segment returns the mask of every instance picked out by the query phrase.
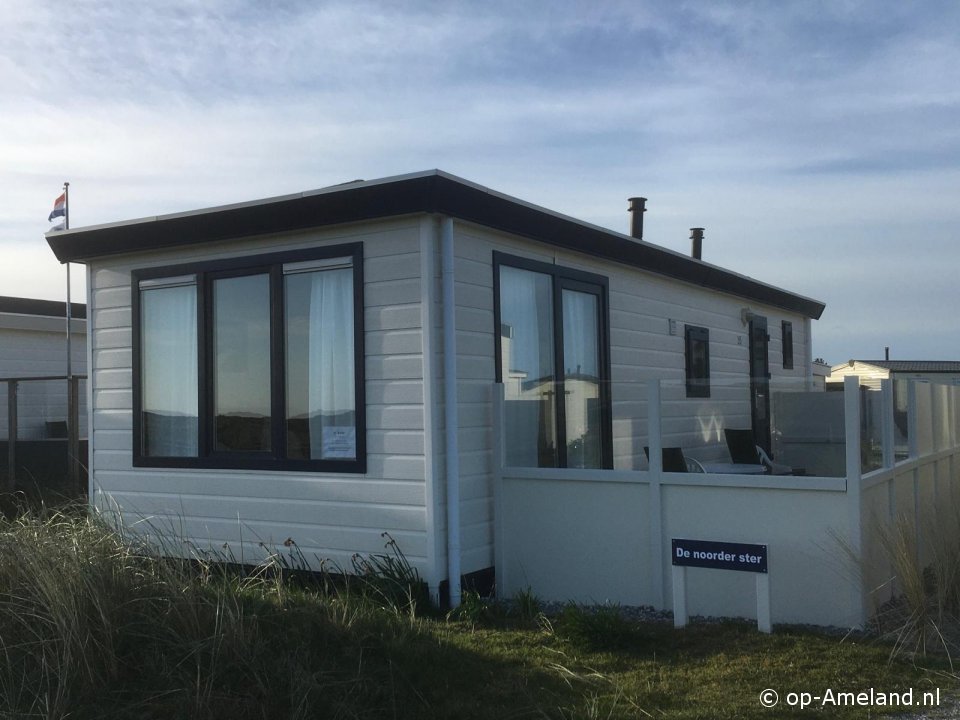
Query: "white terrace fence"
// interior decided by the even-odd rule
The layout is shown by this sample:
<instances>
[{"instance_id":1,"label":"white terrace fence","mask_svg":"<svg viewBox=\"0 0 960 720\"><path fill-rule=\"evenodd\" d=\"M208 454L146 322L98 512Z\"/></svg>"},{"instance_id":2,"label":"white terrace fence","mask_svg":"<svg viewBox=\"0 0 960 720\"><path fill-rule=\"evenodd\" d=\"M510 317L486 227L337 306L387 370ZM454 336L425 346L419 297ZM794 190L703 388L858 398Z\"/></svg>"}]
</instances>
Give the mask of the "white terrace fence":
<instances>
[{"instance_id":1,"label":"white terrace fence","mask_svg":"<svg viewBox=\"0 0 960 720\"><path fill-rule=\"evenodd\" d=\"M501 384L494 388L496 561L498 591L504 598L528 588L545 600L673 607L671 540L681 539L766 545L771 622L859 626L897 589L881 536L896 521L908 523L919 560L926 565L944 542L956 542L960 507L956 481L960 460L960 387L885 381L878 392L860 388L856 377L847 377L842 393L813 391L806 385L770 388L771 444L775 460L794 474L745 474L728 459L722 429L751 424L751 397L747 384L714 387L711 398L686 399L682 384L656 381L612 388L614 469L604 470L506 466L505 459L523 456L511 449L523 432L504 432L512 414ZM752 573L699 567L686 569L685 591L691 615L758 617L757 584ZM681 446L684 454L699 461L706 472L663 472L659 449L664 446ZM649 464L639 449L649 447Z\"/></svg>"},{"instance_id":2,"label":"white terrace fence","mask_svg":"<svg viewBox=\"0 0 960 720\"><path fill-rule=\"evenodd\" d=\"M0 377L0 491L10 492L35 486L56 489L59 494L77 495L86 493L86 442L87 434L86 387L87 377L83 375L60 376Z\"/></svg>"}]
</instances>

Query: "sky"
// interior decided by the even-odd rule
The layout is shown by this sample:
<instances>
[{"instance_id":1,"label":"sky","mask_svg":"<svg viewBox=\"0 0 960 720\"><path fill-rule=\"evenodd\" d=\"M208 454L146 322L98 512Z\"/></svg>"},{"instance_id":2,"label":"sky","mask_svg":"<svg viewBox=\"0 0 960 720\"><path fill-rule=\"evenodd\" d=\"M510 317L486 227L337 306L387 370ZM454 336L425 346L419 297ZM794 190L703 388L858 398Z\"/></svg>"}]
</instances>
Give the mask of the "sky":
<instances>
[{"instance_id":1,"label":"sky","mask_svg":"<svg viewBox=\"0 0 960 720\"><path fill-rule=\"evenodd\" d=\"M702 259L826 303L824 315L813 324L813 353L830 363L881 358L887 346L893 359L960 360L960 111L960 3L949 1L608 2L592 1L428 2L178 0L150 3L104 0L0 0L0 295L65 299L65 272L44 241L48 214L65 181L70 181L71 228L310 190L359 178L369 179L435 168L592 223L628 233L627 197L646 196L645 240L685 253L690 250L689 227L706 227ZM72 298L84 300L83 267L74 267Z\"/></svg>"}]
</instances>

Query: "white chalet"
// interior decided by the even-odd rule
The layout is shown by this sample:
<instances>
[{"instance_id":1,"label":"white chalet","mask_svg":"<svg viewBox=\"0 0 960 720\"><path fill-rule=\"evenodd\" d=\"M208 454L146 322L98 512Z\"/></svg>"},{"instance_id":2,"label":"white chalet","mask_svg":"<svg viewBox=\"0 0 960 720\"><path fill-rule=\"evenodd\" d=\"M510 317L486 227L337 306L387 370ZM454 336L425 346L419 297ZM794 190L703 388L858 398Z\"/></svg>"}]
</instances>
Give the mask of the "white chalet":
<instances>
[{"instance_id":1,"label":"white chalet","mask_svg":"<svg viewBox=\"0 0 960 720\"><path fill-rule=\"evenodd\" d=\"M437 596L449 579L491 577L496 553L495 472L495 395L503 392L505 433L511 465L617 471L645 470L646 418L638 389L654 378L674 381L700 408L722 403L727 422L753 430L757 444L770 449L770 381L811 381L811 321L821 316L822 303L618 232L592 225L434 170L244 203L51 233L46 238L59 260L87 264L90 383L90 502L126 524L169 529L193 546L229 549L236 558L253 561L291 537L308 559L331 559L346 568L353 553L383 552L383 531L389 532ZM722 448L679 401L663 431L663 441L708 459ZM737 382L744 390L735 396L722 387Z\"/></svg>"}]
</instances>

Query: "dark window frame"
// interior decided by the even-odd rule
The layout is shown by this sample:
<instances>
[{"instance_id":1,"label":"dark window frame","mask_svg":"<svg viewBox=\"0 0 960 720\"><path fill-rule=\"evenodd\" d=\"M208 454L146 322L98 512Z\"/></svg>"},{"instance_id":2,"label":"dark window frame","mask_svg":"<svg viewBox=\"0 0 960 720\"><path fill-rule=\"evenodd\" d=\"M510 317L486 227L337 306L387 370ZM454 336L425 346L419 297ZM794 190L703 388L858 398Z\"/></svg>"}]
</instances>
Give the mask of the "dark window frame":
<instances>
[{"instance_id":1,"label":"dark window frame","mask_svg":"<svg viewBox=\"0 0 960 720\"><path fill-rule=\"evenodd\" d=\"M362 474L367 472L365 393L365 376L363 278L363 246L361 242L307 249L266 253L240 257L137 269L131 272L132 355L133 395L133 466L138 467L216 469L238 469ZM354 374L355 394L356 459L300 459L287 457L286 381L283 264L343 257L351 259L353 274ZM213 320L212 283L218 278L267 273L270 277L270 300L271 430L272 448L269 453L240 453L214 452L212 448L213 428ZM198 404L198 457L160 457L143 455L140 282L183 275L195 275L197 292Z\"/></svg>"},{"instance_id":2,"label":"dark window frame","mask_svg":"<svg viewBox=\"0 0 960 720\"><path fill-rule=\"evenodd\" d=\"M563 309L561 295L564 288L582 291L589 287L596 291L598 299L599 321L598 325L600 388L600 414L602 430L601 453L601 468L613 469L612 430L612 404L610 388L611 369L610 356L609 279L603 276L562 266L542 262L493 250L493 277L495 348L495 378L497 383L503 383L500 293L500 267L505 266L551 276L552 281L554 362L558 392L562 392L563 379ZM565 441L566 428L564 403L557 403L555 420L557 429L558 467L566 467L566 450Z\"/></svg>"},{"instance_id":3,"label":"dark window frame","mask_svg":"<svg viewBox=\"0 0 960 720\"><path fill-rule=\"evenodd\" d=\"M707 398L711 397L710 376L710 356L709 329L701 326L686 325L684 338L685 360L686 398ZM694 365L694 343L704 343L704 360L702 372Z\"/></svg>"},{"instance_id":4,"label":"dark window frame","mask_svg":"<svg viewBox=\"0 0 960 720\"><path fill-rule=\"evenodd\" d=\"M793 322L784 320L781 324L782 360L782 365L783 369L794 369Z\"/></svg>"}]
</instances>

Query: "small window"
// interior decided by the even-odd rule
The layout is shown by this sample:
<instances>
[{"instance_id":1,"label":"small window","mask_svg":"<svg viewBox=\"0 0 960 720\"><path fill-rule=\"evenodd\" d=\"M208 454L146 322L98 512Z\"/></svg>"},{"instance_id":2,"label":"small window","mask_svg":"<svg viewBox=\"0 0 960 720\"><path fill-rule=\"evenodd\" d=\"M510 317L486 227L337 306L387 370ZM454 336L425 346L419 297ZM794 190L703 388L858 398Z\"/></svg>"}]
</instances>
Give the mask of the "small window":
<instances>
[{"instance_id":1,"label":"small window","mask_svg":"<svg viewBox=\"0 0 960 720\"><path fill-rule=\"evenodd\" d=\"M686 389L686 397L710 397L709 335L709 331L706 327L686 326L685 333Z\"/></svg>"},{"instance_id":2,"label":"small window","mask_svg":"<svg viewBox=\"0 0 960 720\"><path fill-rule=\"evenodd\" d=\"M792 322L788 321L782 321L782 345L783 369L794 369L793 341L793 333Z\"/></svg>"}]
</instances>

